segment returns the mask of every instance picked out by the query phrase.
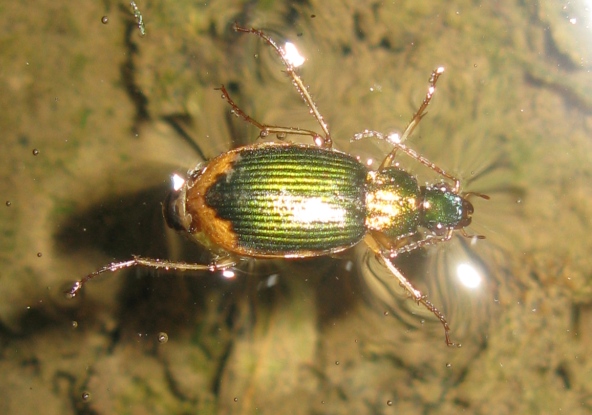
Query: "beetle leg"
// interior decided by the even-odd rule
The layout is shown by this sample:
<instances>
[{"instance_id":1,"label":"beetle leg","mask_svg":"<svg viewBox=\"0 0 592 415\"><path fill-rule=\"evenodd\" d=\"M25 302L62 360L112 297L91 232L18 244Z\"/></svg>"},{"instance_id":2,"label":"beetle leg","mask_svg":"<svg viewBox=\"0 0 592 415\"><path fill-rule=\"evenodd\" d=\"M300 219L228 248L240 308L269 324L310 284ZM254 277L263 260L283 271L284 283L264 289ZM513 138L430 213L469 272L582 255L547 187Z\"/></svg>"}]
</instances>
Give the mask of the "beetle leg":
<instances>
[{"instance_id":1,"label":"beetle leg","mask_svg":"<svg viewBox=\"0 0 592 415\"><path fill-rule=\"evenodd\" d=\"M436 165L403 144L410 136L421 120L426 113L425 111L431 100L435 91L437 80L444 71L443 66L433 70L429 81L430 85L423 101L421 105L414 115L397 142L389 141L393 142L394 148L384 159L379 169L385 168L394 164L394 160L397 150L402 150L411 157L435 171L439 174L447 178L455 183L455 193L458 193L460 186L459 180L447 173ZM376 137L380 139L385 139L385 135L372 131L367 131L355 135L354 139L370 137Z\"/></svg>"},{"instance_id":2,"label":"beetle leg","mask_svg":"<svg viewBox=\"0 0 592 415\"><path fill-rule=\"evenodd\" d=\"M257 121L248 115L233 101L224 85L216 89L222 91L222 98L226 100L232 108L233 112L247 122L253 125L259 129L261 138L265 138L274 133L278 139L282 140L289 134L311 136L316 145L320 147L326 147L326 140L317 133L313 131L294 127L285 127L263 124Z\"/></svg>"},{"instance_id":3,"label":"beetle leg","mask_svg":"<svg viewBox=\"0 0 592 415\"><path fill-rule=\"evenodd\" d=\"M435 91L436 83L441 74L444 72L444 67L440 67L432 71L431 76L429 81L430 85L429 84L428 90L424 99L421 105L417 111L414 115L401 136L400 141L401 143L405 141L412 133L415 128L419 123L423 117L426 113L425 111L431 100Z\"/></svg>"},{"instance_id":4,"label":"beetle leg","mask_svg":"<svg viewBox=\"0 0 592 415\"><path fill-rule=\"evenodd\" d=\"M395 164L394 161L397 151L400 150L407 154L410 157L430 168L444 177L454 182L454 193L458 193L460 189L460 180L445 171L429 160L412 149L401 143L394 140L389 136L386 136L378 131L370 130L365 130L365 131L355 134L353 138L353 141L370 138L375 138L387 141L394 146L393 150L385 157L378 170L382 170Z\"/></svg>"},{"instance_id":5,"label":"beetle leg","mask_svg":"<svg viewBox=\"0 0 592 415\"><path fill-rule=\"evenodd\" d=\"M428 236L418 241L412 242L406 245L394 249L390 249L386 251L386 255L391 258L393 258L403 253L411 252L411 251L429 246L434 245L438 243L449 241L451 238L453 233L453 229L449 229L443 236Z\"/></svg>"},{"instance_id":6,"label":"beetle leg","mask_svg":"<svg viewBox=\"0 0 592 415\"><path fill-rule=\"evenodd\" d=\"M374 138L387 141L394 146L393 150L386 156L378 170L384 169L393 165L397 150L404 151L407 155L435 171L439 174L455 183L454 193L458 193L460 189L460 181L455 177L449 174L432 162L412 149L402 144L402 139L391 137L377 131L371 130L366 130L362 132L355 134L352 141L356 141L369 138Z\"/></svg>"},{"instance_id":7,"label":"beetle leg","mask_svg":"<svg viewBox=\"0 0 592 415\"><path fill-rule=\"evenodd\" d=\"M218 258L213 262L207 265L203 264L197 264L171 261L134 256L130 260L112 263L101 268L94 272L87 275L79 281L75 282L71 288L65 293L72 297L75 297L84 284L95 277L106 272L115 272L119 270L138 266L149 267L149 268L180 271L208 271L212 272L229 268L236 265L236 261L231 257Z\"/></svg>"},{"instance_id":8,"label":"beetle leg","mask_svg":"<svg viewBox=\"0 0 592 415\"><path fill-rule=\"evenodd\" d=\"M412 235L391 241L379 232L372 232L372 238L385 249L385 255L391 258L394 258L401 254L410 252L422 248L444 242L448 241L451 239L454 229L448 229L446 233L442 235L428 235L418 241L414 241L411 239Z\"/></svg>"},{"instance_id":9,"label":"beetle leg","mask_svg":"<svg viewBox=\"0 0 592 415\"><path fill-rule=\"evenodd\" d=\"M319 124L324 134L320 135L309 131L303 135L311 135L315 144L320 147L327 148L332 148L332 142L328 126L313 100L308 90L295 70L294 66L286 58L285 51L280 47L268 36L263 31L252 28L244 28L235 23L234 27L234 31L254 34L262 39L277 52L286 69L286 72L291 79L294 85L309 108L311 113ZM294 133L291 128L290 131L286 133Z\"/></svg>"},{"instance_id":10,"label":"beetle leg","mask_svg":"<svg viewBox=\"0 0 592 415\"><path fill-rule=\"evenodd\" d=\"M445 341L448 346L453 346L460 347L460 344L457 344L451 341L449 335L450 327L445 317L427 298L428 297L424 295L412 285L406 277L400 272L398 268L393 265L389 257L391 253L387 250L384 250L376 240L372 236L367 235L365 240L370 248L393 275L393 276L397 278L401 286L408 292L415 302L422 305L433 314L434 314L441 323L445 332Z\"/></svg>"},{"instance_id":11,"label":"beetle leg","mask_svg":"<svg viewBox=\"0 0 592 415\"><path fill-rule=\"evenodd\" d=\"M454 184L453 193L458 194L460 190L460 180L446 172L441 168L416 152L416 151L400 143L393 144L395 147L384 160L380 167L382 169L390 166L393 164L395 155L397 150L399 149L407 154L407 155L435 171L435 172L448 179L455 183Z\"/></svg>"}]
</instances>

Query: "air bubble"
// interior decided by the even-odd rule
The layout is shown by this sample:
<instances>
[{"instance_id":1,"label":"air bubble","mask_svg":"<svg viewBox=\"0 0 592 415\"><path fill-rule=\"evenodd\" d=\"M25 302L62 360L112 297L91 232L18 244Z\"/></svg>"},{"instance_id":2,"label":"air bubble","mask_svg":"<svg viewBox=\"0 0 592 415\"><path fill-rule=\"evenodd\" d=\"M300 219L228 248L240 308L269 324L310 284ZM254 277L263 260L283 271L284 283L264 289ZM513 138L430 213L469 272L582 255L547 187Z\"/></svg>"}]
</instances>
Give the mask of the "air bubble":
<instances>
[{"instance_id":1,"label":"air bubble","mask_svg":"<svg viewBox=\"0 0 592 415\"><path fill-rule=\"evenodd\" d=\"M163 344L167 342L168 340L168 334L164 332L160 332L158 335L158 339L159 343Z\"/></svg>"},{"instance_id":2,"label":"air bubble","mask_svg":"<svg viewBox=\"0 0 592 415\"><path fill-rule=\"evenodd\" d=\"M39 150L37 149L33 149L32 152L33 155L36 156L39 154Z\"/></svg>"},{"instance_id":3,"label":"air bubble","mask_svg":"<svg viewBox=\"0 0 592 415\"><path fill-rule=\"evenodd\" d=\"M386 402L388 406L392 406L393 405L393 401L389 400L386 401L388 402Z\"/></svg>"},{"instance_id":4,"label":"air bubble","mask_svg":"<svg viewBox=\"0 0 592 415\"><path fill-rule=\"evenodd\" d=\"M6 201L6 206L9 207L10 207L12 203L10 202L12 201Z\"/></svg>"},{"instance_id":5,"label":"air bubble","mask_svg":"<svg viewBox=\"0 0 592 415\"><path fill-rule=\"evenodd\" d=\"M83 401L88 402L91 398L91 394L89 392L85 391L86 392L83 392L81 396Z\"/></svg>"},{"instance_id":6,"label":"air bubble","mask_svg":"<svg viewBox=\"0 0 592 415\"><path fill-rule=\"evenodd\" d=\"M107 16L103 16L101 19L101 21L103 24L107 24L109 21L109 20Z\"/></svg>"}]
</instances>

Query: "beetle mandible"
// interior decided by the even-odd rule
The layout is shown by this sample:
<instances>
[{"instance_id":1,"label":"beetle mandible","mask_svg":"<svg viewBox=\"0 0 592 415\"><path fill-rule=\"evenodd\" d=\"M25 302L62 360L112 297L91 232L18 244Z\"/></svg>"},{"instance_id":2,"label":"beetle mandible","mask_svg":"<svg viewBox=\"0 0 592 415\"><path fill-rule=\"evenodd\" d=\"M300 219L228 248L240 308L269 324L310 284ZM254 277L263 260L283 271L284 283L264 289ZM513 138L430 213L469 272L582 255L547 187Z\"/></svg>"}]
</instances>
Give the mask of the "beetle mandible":
<instances>
[{"instance_id":1,"label":"beetle mandible","mask_svg":"<svg viewBox=\"0 0 592 415\"><path fill-rule=\"evenodd\" d=\"M449 240L457 229L466 237L485 238L481 235L469 236L463 229L470 224L474 209L468 198L473 195L488 199L486 195L471 192L461 193L459 180L403 144L420 122L433 95L437 80L445 69L441 67L432 72L426 96L397 142L389 141L393 146L376 171L370 171L353 156L333 149L329 128L285 51L261 30L234 25L234 31L254 34L266 42L280 57L288 75L320 126L322 134L310 130L262 124L250 117L237 106L223 85L218 89L235 113L259 129L261 138L273 135L283 139L288 135L312 136L313 146L283 142L257 143L233 149L188 172L187 179L176 185L163 204L163 213L168 226L187 235L210 250L216 258L209 264L195 264L134 256L126 261L111 263L76 282L67 293L74 297L86 282L103 273L138 266L180 271L195 270L217 271L233 267L243 258L307 258L332 254L346 250L363 241L406 290L415 301L422 304L438 318L444 328L446 345L457 345L450 340L450 327L445 317L390 261L399 254ZM427 186L420 186L414 176L398 167L394 160L399 150L449 181ZM368 138L389 139L380 132L367 130L354 136L354 140ZM419 240L410 239L419 232L421 226L428 233Z\"/></svg>"}]
</instances>

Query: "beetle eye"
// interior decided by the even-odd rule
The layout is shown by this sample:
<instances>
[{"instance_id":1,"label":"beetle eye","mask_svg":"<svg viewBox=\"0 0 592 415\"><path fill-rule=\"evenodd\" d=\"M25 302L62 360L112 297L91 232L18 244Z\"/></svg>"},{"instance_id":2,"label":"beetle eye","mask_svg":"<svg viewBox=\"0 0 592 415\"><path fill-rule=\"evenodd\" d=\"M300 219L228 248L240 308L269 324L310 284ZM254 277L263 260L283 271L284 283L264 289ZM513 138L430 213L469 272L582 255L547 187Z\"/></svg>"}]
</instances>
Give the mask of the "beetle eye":
<instances>
[{"instance_id":1,"label":"beetle eye","mask_svg":"<svg viewBox=\"0 0 592 415\"><path fill-rule=\"evenodd\" d=\"M467 199L463 198L462 203L462 210L463 214L461 219L455 228L456 229L461 229L470 225L472 221L472 214L474 213L474 209L473 206Z\"/></svg>"}]
</instances>

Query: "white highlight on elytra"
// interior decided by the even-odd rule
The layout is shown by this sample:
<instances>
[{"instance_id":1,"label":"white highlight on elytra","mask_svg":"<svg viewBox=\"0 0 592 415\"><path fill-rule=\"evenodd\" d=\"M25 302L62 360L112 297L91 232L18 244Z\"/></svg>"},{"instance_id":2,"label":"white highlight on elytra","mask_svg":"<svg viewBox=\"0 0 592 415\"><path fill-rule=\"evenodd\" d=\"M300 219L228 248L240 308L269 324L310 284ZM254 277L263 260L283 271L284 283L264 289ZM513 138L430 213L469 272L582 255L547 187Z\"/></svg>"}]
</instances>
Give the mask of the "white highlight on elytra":
<instances>
[{"instance_id":1,"label":"white highlight on elytra","mask_svg":"<svg viewBox=\"0 0 592 415\"><path fill-rule=\"evenodd\" d=\"M299 67L304 63L305 59L299 52L294 44L290 42L286 42L283 49L283 55L285 59L291 66L295 67Z\"/></svg>"},{"instance_id":2,"label":"white highlight on elytra","mask_svg":"<svg viewBox=\"0 0 592 415\"><path fill-rule=\"evenodd\" d=\"M345 221L346 215L346 209L338 207L336 205L328 203L321 198L302 198L297 196L285 195L279 195L273 202L274 209L282 215L289 217L292 220L304 224L315 222L338 223Z\"/></svg>"}]
</instances>

